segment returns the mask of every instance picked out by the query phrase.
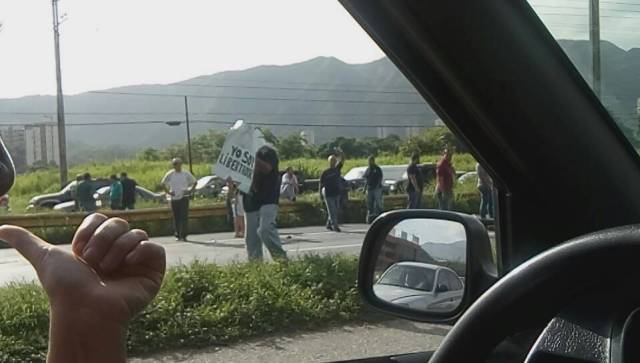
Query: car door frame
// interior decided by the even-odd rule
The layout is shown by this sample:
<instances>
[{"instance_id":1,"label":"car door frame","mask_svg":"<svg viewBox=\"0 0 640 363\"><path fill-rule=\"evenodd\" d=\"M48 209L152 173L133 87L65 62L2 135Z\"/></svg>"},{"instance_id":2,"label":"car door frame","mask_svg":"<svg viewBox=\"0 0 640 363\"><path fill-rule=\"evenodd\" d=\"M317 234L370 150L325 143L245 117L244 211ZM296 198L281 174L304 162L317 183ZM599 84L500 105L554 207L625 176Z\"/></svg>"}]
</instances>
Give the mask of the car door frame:
<instances>
[{"instance_id":1,"label":"car door frame","mask_svg":"<svg viewBox=\"0 0 640 363\"><path fill-rule=\"evenodd\" d=\"M496 227L498 271L503 275L534 255L573 237L606 228L640 222L640 159L612 118L528 3L524 0L477 2L456 1L438 2L411 0L341 0L342 4L395 64L451 130L468 146L470 151L494 179L497 190L497 209Z\"/></svg>"}]
</instances>

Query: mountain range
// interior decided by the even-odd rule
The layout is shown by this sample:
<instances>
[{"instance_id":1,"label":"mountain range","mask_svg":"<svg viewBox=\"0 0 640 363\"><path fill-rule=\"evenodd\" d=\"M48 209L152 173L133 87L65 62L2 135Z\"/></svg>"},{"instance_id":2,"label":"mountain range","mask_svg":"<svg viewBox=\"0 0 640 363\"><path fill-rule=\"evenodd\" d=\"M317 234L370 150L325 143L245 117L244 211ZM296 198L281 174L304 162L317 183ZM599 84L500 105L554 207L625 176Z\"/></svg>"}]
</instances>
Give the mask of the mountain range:
<instances>
[{"instance_id":1,"label":"mountain range","mask_svg":"<svg viewBox=\"0 0 640 363\"><path fill-rule=\"evenodd\" d=\"M453 262L464 262L466 259L466 253L467 241L457 241L452 243L434 243L428 242L420 244L421 248L427 252L431 256L437 260Z\"/></svg>"},{"instance_id":2,"label":"mountain range","mask_svg":"<svg viewBox=\"0 0 640 363\"><path fill-rule=\"evenodd\" d=\"M322 143L338 136L359 137L393 133L405 136L412 125L433 125L438 117L391 62L386 58L363 64L348 64L331 57L318 57L305 62L282 66L260 66L240 71L229 71L199 77L172 84L135 85L104 90L113 94L91 93L65 96L66 117L68 125L67 137L69 144L82 144L100 147L118 145L124 149L140 149L146 147L160 147L185 140L184 123L174 127L168 126L165 122L185 120L184 98L175 96L152 96L139 94L187 95L192 134L202 133L211 128L224 129L237 119L243 119L250 123L263 124L279 135L303 131L313 135L316 143ZM626 51L608 42L602 42L602 84L604 101L616 119L627 129L633 131L637 130L636 102L640 92L640 49L636 48ZM28 96L15 99L0 99L0 124L21 124L55 120L55 96ZM590 82L591 58L590 44L586 41L561 40L560 44L588 82ZM74 150L87 150L77 146ZM385 126L384 129L371 126Z\"/></svg>"}]
</instances>

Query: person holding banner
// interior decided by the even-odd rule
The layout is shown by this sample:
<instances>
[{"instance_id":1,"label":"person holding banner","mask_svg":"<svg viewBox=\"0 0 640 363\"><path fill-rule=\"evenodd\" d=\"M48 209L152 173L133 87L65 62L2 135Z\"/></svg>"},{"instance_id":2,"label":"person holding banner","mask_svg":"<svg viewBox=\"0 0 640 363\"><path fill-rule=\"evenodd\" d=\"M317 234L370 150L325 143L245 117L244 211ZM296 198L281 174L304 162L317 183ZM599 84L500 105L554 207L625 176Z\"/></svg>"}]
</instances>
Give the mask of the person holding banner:
<instances>
[{"instance_id":1,"label":"person holding banner","mask_svg":"<svg viewBox=\"0 0 640 363\"><path fill-rule=\"evenodd\" d=\"M192 174L187 171L182 171L182 160L179 158L172 158L173 169L166 173L161 182L170 200L173 217L174 233L177 240L186 242L188 233L188 225L189 197L196 185L196 180Z\"/></svg>"},{"instance_id":2,"label":"person holding banner","mask_svg":"<svg viewBox=\"0 0 640 363\"><path fill-rule=\"evenodd\" d=\"M278 159L276 151L268 146L262 146L256 153L254 174L251 188L248 194L243 196L245 223L245 240L249 261L263 261L263 244L265 245L274 260L287 260L286 253L282 247L282 243L278 234L276 218L278 213L280 192L280 177L278 169Z\"/></svg>"}]
</instances>

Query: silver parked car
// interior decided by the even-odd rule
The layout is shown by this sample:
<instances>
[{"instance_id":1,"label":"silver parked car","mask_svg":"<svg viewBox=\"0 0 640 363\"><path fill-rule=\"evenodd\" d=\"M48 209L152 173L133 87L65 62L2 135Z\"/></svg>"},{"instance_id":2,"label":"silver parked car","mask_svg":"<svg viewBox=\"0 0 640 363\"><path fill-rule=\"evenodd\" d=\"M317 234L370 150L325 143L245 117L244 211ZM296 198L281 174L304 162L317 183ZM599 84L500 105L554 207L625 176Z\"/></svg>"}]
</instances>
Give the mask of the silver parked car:
<instances>
[{"instance_id":1,"label":"silver parked car","mask_svg":"<svg viewBox=\"0 0 640 363\"><path fill-rule=\"evenodd\" d=\"M451 311L451 307L456 308L461 302L464 290L464 283L453 270L449 268L420 262L399 262L390 266L381 276L373 287L374 292L380 299L421 311Z\"/></svg>"},{"instance_id":2,"label":"silver parked car","mask_svg":"<svg viewBox=\"0 0 640 363\"><path fill-rule=\"evenodd\" d=\"M197 179L194 195L198 197L215 197L221 195L222 189L225 185L225 181L219 177L215 175L210 175Z\"/></svg>"},{"instance_id":3,"label":"silver parked car","mask_svg":"<svg viewBox=\"0 0 640 363\"><path fill-rule=\"evenodd\" d=\"M163 202L167 199L164 193L156 193L140 186L136 186L136 197L142 200L149 200L157 202ZM98 208L103 207L109 207L109 198L110 186L104 186L98 189L97 189L93 196L96 201L96 205ZM54 211L71 212L75 210L75 202L72 200L56 204L53 208Z\"/></svg>"}]
</instances>

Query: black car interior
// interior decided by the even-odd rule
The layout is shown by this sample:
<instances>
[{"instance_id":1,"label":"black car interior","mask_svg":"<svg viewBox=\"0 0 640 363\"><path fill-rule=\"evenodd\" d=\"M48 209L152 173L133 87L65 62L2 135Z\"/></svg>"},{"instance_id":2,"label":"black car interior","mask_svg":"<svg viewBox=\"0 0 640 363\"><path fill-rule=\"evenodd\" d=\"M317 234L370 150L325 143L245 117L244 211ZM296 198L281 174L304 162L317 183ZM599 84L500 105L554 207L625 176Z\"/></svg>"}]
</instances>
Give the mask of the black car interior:
<instances>
[{"instance_id":1,"label":"black car interior","mask_svg":"<svg viewBox=\"0 0 640 363\"><path fill-rule=\"evenodd\" d=\"M489 270L476 270L482 251L469 249L468 289L485 291L467 297L461 311L444 316L412 316L380 304L360 285L365 300L381 310L417 320L436 322L458 320L435 353L379 358L389 362L567 362L640 362L637 342L639 295L633 287L638 273L634 263L640 251L640 217L640 158L616 123L526 1L491 1L341 0L343 5L386 53L456 135L468 145L471 152L493 177L498 191L496 227L497 249L496 284L489 280ZM359 284L365 283L367 268L376 243L368 236L362 251ZM401 212L383 216L376 223L379 233L395 219L410 218ZM474 236L468 243L483 244ZM457 218L447 214L439 218Z\"/></svg>"}]
</instances>

